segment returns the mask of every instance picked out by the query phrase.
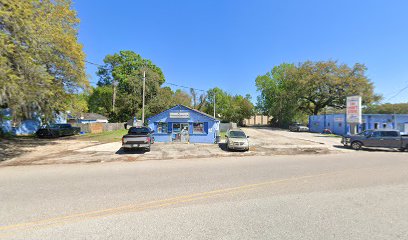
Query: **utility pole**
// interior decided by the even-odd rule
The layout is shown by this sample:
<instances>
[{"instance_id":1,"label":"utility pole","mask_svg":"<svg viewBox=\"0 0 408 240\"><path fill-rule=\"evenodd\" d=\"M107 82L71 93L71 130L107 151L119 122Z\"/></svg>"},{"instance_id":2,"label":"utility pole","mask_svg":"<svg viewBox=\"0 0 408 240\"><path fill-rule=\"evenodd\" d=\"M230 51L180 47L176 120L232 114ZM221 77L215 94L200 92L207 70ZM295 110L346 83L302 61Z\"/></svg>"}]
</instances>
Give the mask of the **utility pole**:
<instances>
[{"instance_id":1,"label":"utility pole","mask_svg":"<svg viewBox=\"0 0 408 240\"><path fill-rule=\"evenodd\" d=\"M117 85L115 80L113 80L113 92L112 107L112 112L115 112L115 108L116 94L116 85Z\"/></svg>"},{"instance_id":2,"label":"utility pole","mask_svg":"<svg viewBox=\"0 0 408 240\"><path fill-rule=\"evenodd\" d=\"M213 111L214 113L213 114L215 119L216 117L216 95L214 90L214 98L213 99L214 103L214 107Z\"/></svg>"},{"instance_id":3,"label":"utility pole","mask_svg":"<svg viewBox=\"0 0 408 240\"><path fill-rule=\"evenodd\" d=\"M142 96L143 94L142 105L142 124L144 124L145 120L145 84L146 76L146 72L144 69L143 74L143 91Z\"/></svg>"}]
</instances>

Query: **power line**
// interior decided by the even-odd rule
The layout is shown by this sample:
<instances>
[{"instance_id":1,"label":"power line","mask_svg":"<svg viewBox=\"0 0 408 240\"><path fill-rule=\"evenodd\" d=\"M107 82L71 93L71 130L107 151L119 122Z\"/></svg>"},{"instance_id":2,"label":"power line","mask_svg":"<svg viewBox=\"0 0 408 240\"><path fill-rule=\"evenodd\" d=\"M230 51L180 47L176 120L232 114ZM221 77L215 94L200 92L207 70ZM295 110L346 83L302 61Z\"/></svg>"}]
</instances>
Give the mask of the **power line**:
<instances>
[{"instance_id":1,"label":"power line","mask_svg":"<svg viewBox=\"0 0 408 240\"><path fill-rule=\"evenodd\" d=\"M383 101L385 102L390 100L396 97L400 94L407 89L408 89L408 85L403 88L399 90L401 91L399 91L394 95L390 97Z\"/></svg>"},{"instance_id":2,"label":"power line","mask_svg":"<svg viewBox=\"0 0 408 240\"><path fill-rule=\"evenodd\" d=\"M194 89L194 90L206 92L205 90L199 89L198 89L191 87L180 85L168 82L163 83L166 84L178 87L189 89Z\"/></svg>"},{"instance_id":3,"label":"power line","mask_svg":"<svg viewBox=\"0 0 408 240\"><path fill-rule=\"evenodd\" d=\"M85 60L86 63L100 67L104 68L104 66L99 64L98 64Z\"/></svg>"},{"instance_id":4,"label":"power line","mask_svg":"<svg viewBox=\"0 0 408 240\"><path fill-rule=\"evenodd\" d=\"M204 90L195 88L186 86L180 85L174 83L168 82L163 83L165 84L178 87L189 89L193 89L197 91L207 92ZM104 68L106 67L100 64L95 63L85 60L86 63L97 66L103 68Z\"/></svg>"}]
</instances>

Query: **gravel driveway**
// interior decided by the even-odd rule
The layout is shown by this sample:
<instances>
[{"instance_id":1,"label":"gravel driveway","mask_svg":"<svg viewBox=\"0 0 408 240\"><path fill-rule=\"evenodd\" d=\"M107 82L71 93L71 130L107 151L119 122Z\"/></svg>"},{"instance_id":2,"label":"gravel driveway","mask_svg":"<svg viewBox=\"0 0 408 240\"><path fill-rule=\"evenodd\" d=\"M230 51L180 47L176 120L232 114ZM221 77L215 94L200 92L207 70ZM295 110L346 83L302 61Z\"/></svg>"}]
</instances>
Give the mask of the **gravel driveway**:
<instances>
[{"instance_id":1,"label":"gravel driveway","mask_svg":"<svg viewBox=\"0 0 408 240\"><path fill-rule=\"evenodd\" d=\"M138 151L126 153L122 150L120 142L104 143L79 139L74 137L43 141L42 144L26 146L22 152L4 161L0 161L0 166L39 164L82 163L120 161L135 161L154 160L177 159L202 158L214 157L243 156L287 155L300 154L316 154L343 151L333 146L339 145L339 138L323 137L319 134L305 133L294 133L283 130L267 128L242 128L250 138L250 151L246 152L234 152L226 151L225 147L225 143L215 144L191 144L169 143L156 143L152 145L152 150L149 152Z\"/></svg>"}]
</instances>

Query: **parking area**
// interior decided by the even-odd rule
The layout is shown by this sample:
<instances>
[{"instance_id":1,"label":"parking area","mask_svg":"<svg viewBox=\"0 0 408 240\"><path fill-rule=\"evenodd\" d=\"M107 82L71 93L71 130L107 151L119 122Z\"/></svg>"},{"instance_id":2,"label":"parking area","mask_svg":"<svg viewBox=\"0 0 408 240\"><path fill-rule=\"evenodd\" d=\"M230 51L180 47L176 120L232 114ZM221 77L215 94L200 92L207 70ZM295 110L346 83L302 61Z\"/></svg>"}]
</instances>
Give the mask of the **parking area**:
<instances>
[{"instance_id":1,"label":"parking area","mask_svg":"<svg viewBox=\"0 0 408 240\"><path fill-rule=\"evenodd\" d=\"M11 155L1 161L0 165L18 165L43 164L109 162L114 161L136 161L155 160L178 159L205 158L213 157L242 156L288 155L299 154L318 154L337 153L349 150L340 147L340 137L309 133L290 132L286 130L267 128L242 128L250 138L250 151L244 152L227 151L224 142L217 144L194 144L172 143L154 143L150 152L139 151L129 152L124 152L121 148L121 142L117 141L107 143L89 140L78 137L72 137L49 140L34 140L37 144L32 143L30 144L21 143L19 149L15 149L19 154Z\"/></svg>"}]
</instances>

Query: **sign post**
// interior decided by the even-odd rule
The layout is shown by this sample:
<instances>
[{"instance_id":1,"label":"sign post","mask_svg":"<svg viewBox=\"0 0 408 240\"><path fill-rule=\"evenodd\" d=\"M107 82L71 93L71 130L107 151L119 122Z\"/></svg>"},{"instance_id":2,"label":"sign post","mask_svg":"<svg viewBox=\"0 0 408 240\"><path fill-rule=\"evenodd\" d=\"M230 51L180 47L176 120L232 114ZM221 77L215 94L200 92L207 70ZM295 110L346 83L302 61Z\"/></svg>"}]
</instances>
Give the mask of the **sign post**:
<instances>
[{"instance_id":1,"label":"sign post","mask_svg":"<svg viewBox=\"0 0 408 240\"><path fill-rule=\"evenodd\" d=\"M362 123L362 111L361 107L362 103L362 99L361 96L350 96L348 97L347 98L347 102L346 115L347 123L350 124L350 133L352 134L356 134L357 132L357 125Z\"/></svg>"}]
</instances>

